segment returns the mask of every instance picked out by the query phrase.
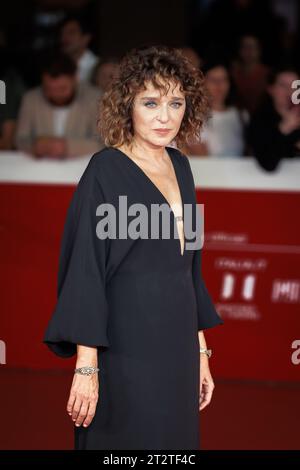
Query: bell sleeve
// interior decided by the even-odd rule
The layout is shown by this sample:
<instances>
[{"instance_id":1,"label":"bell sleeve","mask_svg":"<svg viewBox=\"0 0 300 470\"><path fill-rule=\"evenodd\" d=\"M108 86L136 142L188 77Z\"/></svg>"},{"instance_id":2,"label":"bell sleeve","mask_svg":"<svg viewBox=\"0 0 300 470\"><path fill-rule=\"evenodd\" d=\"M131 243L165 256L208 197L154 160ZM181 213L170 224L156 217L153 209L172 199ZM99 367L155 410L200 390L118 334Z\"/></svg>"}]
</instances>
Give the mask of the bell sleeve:
<instances>
[{"instance_id":1,"label":"bell sleeve","mask_svg":"<svg viewBox=\"0 0 300 470\"><path fill-rule=\"evenodd\" d=\"M204 280L202 276L201 268L202 260L202 249L194 251L192 266L192 273L195 290L197 306L198 326L198 331L213 327L224 323L215 308L210 295L206 287Z\"/></svg>"},{"instance_id":2,"label":"bell sleeve","mask_svg":"<svg viewBox=\"0 0 300 470\"><path fill-rule=\"evenodd\" d=\"M58 274L57 293L57 299L55 308L49 321L42 341L57 355L66 358L73 356L77 351L77 344L94 347L108 347L109 343L107 334L108 308L105 289L106 271L106 261L108 250L108 240L97 238L96 229L96 208L104 199L100 183L96 177L95 158L92 157L75 190L67 212L61 244Z\"/></svg>"},{"instance_id":3,"label":"bell sleeve","mask_svg":"<svg viewBox=\"0 0 300 470\"><path fill-rule=\"evenodd\" d=\"M213 303L210 295L206 287L202 274L202 250L201 248L194 251L192 263L192 275L197 305L198 331L213 327L224 323L223 319L219 315ZM195 210L197 210L197 203L195 183L188 157L181 153L181 157L185 163L191 189L193 193L193 201L195 205Z\"/></svg>"}]
</instances>

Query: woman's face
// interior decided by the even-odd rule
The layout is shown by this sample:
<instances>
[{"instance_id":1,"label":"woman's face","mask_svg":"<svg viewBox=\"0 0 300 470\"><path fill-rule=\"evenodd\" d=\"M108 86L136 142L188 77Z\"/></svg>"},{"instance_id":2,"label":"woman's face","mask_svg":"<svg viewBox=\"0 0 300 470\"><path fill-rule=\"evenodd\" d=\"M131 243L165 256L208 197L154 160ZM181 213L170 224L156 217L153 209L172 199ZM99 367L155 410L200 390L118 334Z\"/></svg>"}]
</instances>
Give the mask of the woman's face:
<instances>
[{"instance_id":1,"label":"woman's face","mask_svg":"<svg viewBox=\"0 0 300 470\"><path fill-rule=\"evenodd\" d=\"M285 108L289 108L293 106L291 96L294 91L292 84L294 80L298 80L299 78L297 74L289 71L279 73L275 81L272 85L268 87L268 91L276 105Z\"/></svg>"},{"instance_id":2,"label":"woman's face","mask_svg":"<svg viewBox=\"0 0 300 470\"><path fill-rule=\"evenodd\" d=\"M211 69L207 72L205 76L205 80L206 86L209 92L212 97L213 103L224 104L225 101L229 92L230 84L228 74L226 69L222 66L218 66Z\"/></svg>"},{"instance_id":3,"label":"woman's face","mask_svg":"<svg viewBox=\"0 0 300 470\"><path fill-rule=\"evenodd\" d=\"M146 82L146 88L137 93L133 102L132 119L135 139L145 142L149 145L154 148L168 145L175 137L179 131L186 107L185 95L180 90L180 84L170 83L167 94L163 94L163 90L156 89L151 82Z\"/></svg>"}]
</instances>

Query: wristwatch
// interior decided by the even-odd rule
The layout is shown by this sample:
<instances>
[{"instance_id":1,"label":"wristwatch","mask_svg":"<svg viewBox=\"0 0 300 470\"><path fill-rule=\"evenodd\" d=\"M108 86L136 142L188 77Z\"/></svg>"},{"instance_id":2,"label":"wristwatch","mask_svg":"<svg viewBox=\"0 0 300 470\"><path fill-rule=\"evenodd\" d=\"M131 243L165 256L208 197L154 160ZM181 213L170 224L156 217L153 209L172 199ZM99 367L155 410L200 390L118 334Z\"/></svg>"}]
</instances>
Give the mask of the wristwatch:
<instances>
[{"instance_id":1,"label":"wristwatch","mask_svg":"<svg viewBox=\"0 0 300 470\"><path fill-rule=\"evenodd\" d=\"M207 356L208 357L210 358L212 354L212 349L200 348L200 353L205 353Z\"/></svg>"},{"instance_id":2,"label":"wristwatch","mask_svg":"<svg viewBox=\"0 0 300 470\"><path fill-rule=\"evenodd\" d=\"M95 367L89 366L86 366L82 367L74 369L75 373L78 373L84 375L92 375L94 373L99 371L100 369Z\"/></svg>"}]
</instances>

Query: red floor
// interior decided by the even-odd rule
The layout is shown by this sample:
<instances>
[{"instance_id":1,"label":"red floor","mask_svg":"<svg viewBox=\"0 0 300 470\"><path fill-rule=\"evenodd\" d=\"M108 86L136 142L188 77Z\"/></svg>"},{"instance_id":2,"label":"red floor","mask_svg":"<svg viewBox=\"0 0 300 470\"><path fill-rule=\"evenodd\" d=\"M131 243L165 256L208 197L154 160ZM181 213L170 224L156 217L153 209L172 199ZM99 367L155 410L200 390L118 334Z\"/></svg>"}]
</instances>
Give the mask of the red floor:
<instances>
[{"instance_id":1,"label":"red floor","mask_svg":"<svg viewBox=\"0 0 300 470\"><path fill-rule=\"evenodd\" d=\"M213 401L201 414L201 449L300 449L300 433L299 429L300 417L300 384L248 382L221 380L215 379L215 388ZM0 376L1 424L0 439L0 449L73 449L73 425L65 410L72 378L72 373L53 371L12 370L1 367Z\"/></svg>"}]
</instances>

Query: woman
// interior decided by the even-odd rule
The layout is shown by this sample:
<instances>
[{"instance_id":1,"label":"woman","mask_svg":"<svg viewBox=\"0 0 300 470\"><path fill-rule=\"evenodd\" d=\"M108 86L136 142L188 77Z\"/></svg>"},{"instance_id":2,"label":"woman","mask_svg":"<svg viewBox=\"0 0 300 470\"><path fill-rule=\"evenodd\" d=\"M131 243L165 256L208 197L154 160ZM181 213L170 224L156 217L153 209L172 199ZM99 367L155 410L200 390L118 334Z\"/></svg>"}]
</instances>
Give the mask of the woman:
<instances>
[{"instance_id":1,"label":"woman","mask_svg":"<svg viewBox=\"0 0 300 470\"><path fill-rule=\"evenodd\" d=\"M298 91L291 86L299 79L299 74L294 68L283 66L273 71L270 76L265 98L262 104L253 116L248 129L248 136L249 146L261 168L270 172L277 169L281 159L286 158L300 157L300 111L299 104L293 103L292 95Z\"/></svg>"},{"instance_id":2,"label":"woman","mask_svg":"<svg viewBox=\"0 0 300 470\"><path fill-rule=\"evenodd\" d=\"M201 275L201 249L191 249L183 231L181 218L187 205L196 209L195 185L187 157L169 145L175 138L178 148L188 135L199 131L207 110L202 75L178 51L164 47L134 49L120 63L120 75L103 97L100 118L100 131L107 147L92 157L75 191L67 217L60 261L57 305L43 340L55 354L67 358L77 353L76 369L92 366L95 373L87 376L75 372L67 408L75 424L75 449L199 449L199 412L210 402L214 386L208 363L209 356L203 330L224 323L216 312ZM151 210L158 205L169 209L171 230L177 229L175 238L114 237L113 231L105 239L103 226L97 225L96 210L100 204L110 203L115 212L117 222L128 217L120 208L117 201L120 195L127 197L127 206L138 203Z\"/></svg>"},{"instance_id":3,"label":"woman","mask_svg":"<svg viewBox=\"0 0 300 470\"><path fill-rule=\"evenodd\" d=\"M94 69L92 74L91 83L98 88L104 93L109 86L112 80L118 76L119 63L117 58L112 57L105 59L99 60Z\"/></svg>"},{"instance_id":4,"label":"woman","mask_svg":"<svg viewBox=\"0 0 300 470\"><path fill-rule=\"evenodd\" d=\"M245 148L244 139L244 128L248 119L248 112L239 110L234 104L233 93L233 85L227 67L221 62L214 62L208 63L201 69L205 74L205 81L208 92L210 96L212 112L210 118L204 125L201 134L201 140L190 143L186 149L187 154L196 155L205 155L223 157L239 157L243 156Z\"/></svg>"}]
</instances>

